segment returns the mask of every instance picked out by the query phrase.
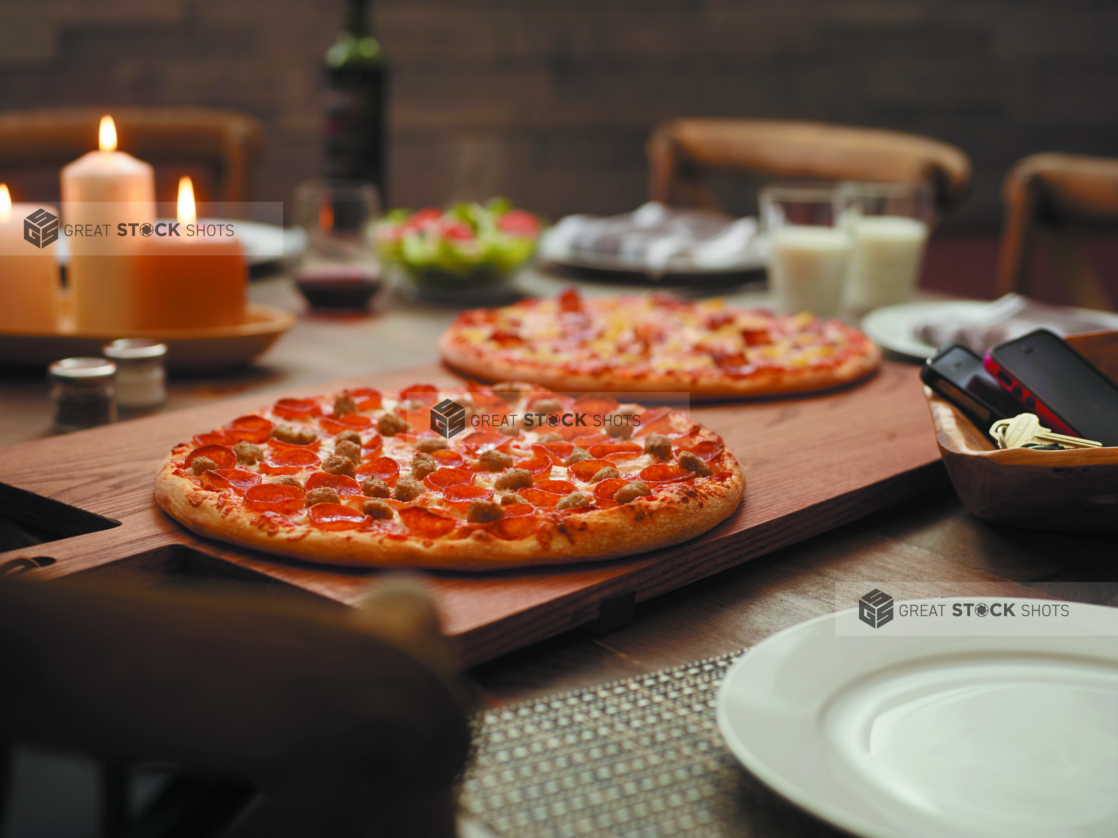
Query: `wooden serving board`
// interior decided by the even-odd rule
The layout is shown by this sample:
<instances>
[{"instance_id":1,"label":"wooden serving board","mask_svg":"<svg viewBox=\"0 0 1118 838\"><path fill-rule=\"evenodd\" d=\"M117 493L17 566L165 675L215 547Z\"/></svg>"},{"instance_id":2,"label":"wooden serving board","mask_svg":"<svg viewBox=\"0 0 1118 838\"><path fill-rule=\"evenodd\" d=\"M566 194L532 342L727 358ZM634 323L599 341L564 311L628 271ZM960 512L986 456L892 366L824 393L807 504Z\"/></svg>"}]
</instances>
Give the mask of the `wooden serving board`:
<instances>
[{"instance_id":1,"label":"wooden serving board","mask_svg":"<svg viewBox=\"0 0 1118 838\"><path fill-rule=\"evenodd\" d=\"M715 529L685 544L627 559L483 574L427 573L428 586L443 616L444 630L457 641L464 664L474 665L586 623L623 620L634 604L874 512L946 482L933 429L916 368L887 362L876 376L854 388L815 397L696 407L692 416L721 434L741 462L746 480L745 500L736 513ZM12 560L33 567L28 575L44 579L75 575L114 578L116 585L143 586L173 578L199 583L239 581L341 604L358 602L378 572L341 569L278 558L194 536L163 513L153 501L152 485L157 466L172 446L286 395L311 395L361 385L390 390L417 383L454 384L459 379L442 367L431 365L376 377L332 382L299 391L240 399L0 449L0 503L12 519L41 523L49 530L84 533L27 549L0 553L0 572ZM89 512L121 524L91 533Z\"/></svg>"}]
</instances>

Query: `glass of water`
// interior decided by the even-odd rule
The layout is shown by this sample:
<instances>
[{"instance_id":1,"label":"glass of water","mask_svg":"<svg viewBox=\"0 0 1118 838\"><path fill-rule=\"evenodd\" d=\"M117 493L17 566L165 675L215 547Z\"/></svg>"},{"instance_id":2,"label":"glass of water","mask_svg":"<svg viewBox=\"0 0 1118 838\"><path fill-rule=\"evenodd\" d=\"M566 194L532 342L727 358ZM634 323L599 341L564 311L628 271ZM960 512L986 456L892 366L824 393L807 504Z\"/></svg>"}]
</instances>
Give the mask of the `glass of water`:
<instances>
[{"instance_id":1,"label":"glass of water","mask_svg":"<svg viewBox=\"0 0 1118 838\"><path fill-rule=\"evenodd\" d=\"M844 284L851 253L851 240L848 231L841 224L838 186L823 184L775 183L763 188L760 194L761 217L769 239L768 279L776 310L783 313L811 312L820 317L835 316L842 305Z\"/></svg>"}]
</instances>

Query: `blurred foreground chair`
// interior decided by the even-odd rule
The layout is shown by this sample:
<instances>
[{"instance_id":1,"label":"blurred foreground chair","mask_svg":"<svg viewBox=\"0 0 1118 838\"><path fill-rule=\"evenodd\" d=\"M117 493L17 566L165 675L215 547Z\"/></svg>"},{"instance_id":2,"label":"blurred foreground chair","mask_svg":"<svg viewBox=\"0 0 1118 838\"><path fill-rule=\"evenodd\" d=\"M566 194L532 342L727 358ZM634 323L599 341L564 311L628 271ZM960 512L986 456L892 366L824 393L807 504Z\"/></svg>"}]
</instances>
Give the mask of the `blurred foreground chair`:
<instances>
[{"instance_id":1,"label":"blurred foreground chair","mask_svg":"<svg viewBox=\"0 0 1118 838\"><path fill-rule=\"evenodd\" d=\"M233 838L428 836L446 838L455 835L453 784L467 757L470 735L450 652L430 602L414 585L389 582L358 609L326 610L256 599L221 599L178 592L135 595L86 590L65 582L0 582L0 764L6 743L29 743L81 750L111 765L154 761L245 778L260 792L247 809L218 832L164 828L150 822L110 825L111 836L221 835Z\"/></svg>"},{"instance_id":2,"label":"blurred foreground chair","mask_svg":"<svg viewBox=\"0 0 1118 838\"><path fill-rule=\"evenodd\" d=\"M1042 153L1025 157L1013 166L1003 182L1005 217L997 282L997 293L1027 292L1037 240L1042 242L1058 279L1075 306L1111 310L1114 305L1082 252L1068 235L1070 226L1118 225L1118 159L1090 157L1056 153Z\"/></svg>"},{"instance_id":3,"label":"blurred foreground chair","mask_svg":"<svg viewBox=\"0 0 1118 838\"><path fill-rule=\"evenodd\" d=\"M651 170L650 197L659 202L721 209L719 201L703 180L704 173L719 171L759 174L782 179L858 180L882 182L928 182L934 186L937 217L958 205L968 190L972 171L969 157L958 148L930 138L891 131L810 122L740 119L676 119L658 125L646 146Z\"/></svg>"},{"instance_id":4,"label":"blurred foreground chair","mask_svg":"<svg viewBox=\"0 0 1118 838\"><path fill-rule=\"evenodd\" d=\"M259 157L264 145L264 130L258 119L236 112L190 107L113 107L107 108L72 108L0 113L0 181L10 174L31 169L58 168L97 148L100 118L105 114L111 115L116 125L121 149L152 164L159 171L163 166L201 165L212 189L201 188L207 200L230 202L250 201L251 166Z\"/></svg>"}]
</instances>

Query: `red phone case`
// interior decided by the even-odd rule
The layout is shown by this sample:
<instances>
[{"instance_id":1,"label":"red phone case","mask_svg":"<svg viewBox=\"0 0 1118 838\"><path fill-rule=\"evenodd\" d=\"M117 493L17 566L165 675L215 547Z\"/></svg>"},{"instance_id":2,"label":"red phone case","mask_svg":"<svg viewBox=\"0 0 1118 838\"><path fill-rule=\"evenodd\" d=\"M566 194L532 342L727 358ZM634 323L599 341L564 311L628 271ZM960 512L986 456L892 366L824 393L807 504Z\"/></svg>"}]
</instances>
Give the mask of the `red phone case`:
<instances>
[{"instance_id":1,"label":"red phone case","mask_svg":"<svg viewBox=\"0 0 1118 838\"><path fill-rule=\"evenodd\" d=\"M988 351L983 360L983 366L999 383L1014 398L1021 404L1025 412L1034 413L1040 419L1042 426L1046 427L1053 431L1075 437L1081 437L1080 433L1066 424L1022 384L1018 381L995 360Z\"/></svg>"}]
</instances>

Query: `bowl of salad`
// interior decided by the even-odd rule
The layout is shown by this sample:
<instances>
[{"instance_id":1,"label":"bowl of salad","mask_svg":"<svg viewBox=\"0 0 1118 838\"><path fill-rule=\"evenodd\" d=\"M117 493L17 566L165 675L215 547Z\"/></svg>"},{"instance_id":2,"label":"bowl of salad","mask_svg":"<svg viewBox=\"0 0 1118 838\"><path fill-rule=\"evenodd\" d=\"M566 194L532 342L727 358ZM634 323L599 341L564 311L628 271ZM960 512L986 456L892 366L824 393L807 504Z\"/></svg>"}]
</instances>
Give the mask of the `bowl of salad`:
<instances>
[{"instance_id":1,"label":"bowl of salad","mask_svg":"<svg viewBox=\"0 0 1118 838\"><path fill-rule=\"evenodd\" d=\"M506 199L496 198L483 205L476 203L455 203L447 209L429 208L416 211L394 210L387 214L378 226L377 238L381 256L386 262L399 268L413 287L426 296L448 297L475 295L478 291L499 289L535 252L542 224L535 215L515 208Z\"/></svg>"}]
</instances>

